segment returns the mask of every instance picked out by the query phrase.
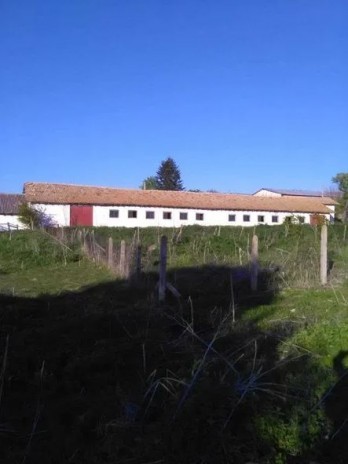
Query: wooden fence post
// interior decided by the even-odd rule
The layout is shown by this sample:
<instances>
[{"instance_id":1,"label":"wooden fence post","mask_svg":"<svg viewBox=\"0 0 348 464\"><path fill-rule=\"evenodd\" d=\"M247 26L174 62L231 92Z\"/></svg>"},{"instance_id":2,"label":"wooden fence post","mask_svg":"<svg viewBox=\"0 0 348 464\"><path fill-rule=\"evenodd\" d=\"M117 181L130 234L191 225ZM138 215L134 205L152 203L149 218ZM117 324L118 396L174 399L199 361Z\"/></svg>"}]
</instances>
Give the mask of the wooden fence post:
<instances>
[{"instance_id":1,"label":"wooden fence post","mask_svg":"<svg viewBox=\"0 0 348 464\"><path fill-rule=\"evenodd\" d=\"M159 292L158 296L159 298L159 302L164 302L165 300L166 286L166 276L167 254L167 239L166 235L161 237L160 248L160 258L159 279Z\"/></svg>"},{"instance_id":2,"label":"wooden fence post","mask_svg":"<svg viewBox=\"0 0 348 464\"><path fill-rule=\"evenodd\" d=\"M121 241L120 250L120 258L119 269L121 277L125 277L125 273L126 257L126 244L125 240L123 240Z\"/></svg>"},{"instance_id":3,"label":"wooden fence post","mask_svg":"<svg viewBox=\"0 0 348 464\"><path fill-rule=\"evenodd\" d=\"M327 284L327 244L328 234L327 225L323 224L321 228L321 232L320 253L320 278L322 286Z\"/></svg>"},{"instance_id":4,"label":"wooden fence post","mask_svg":"<svg viewBox=\"0 0 348 464\"><path fill-rule=\"evenodd\" d=\"M139 281L141 274L141 258L142 258L141 254L142 250L141 245L139 245L137 246L136 255L136 267L135 271L136 280Z\"/></svg>"},{"instance_id":5,"label":"wooden fence post","mask_svg":"<svg viewBox=\"0 0 348 464\"><path fill-rule=\"evenodd\" d=\"M257 235L253 235L252 239L251 250L251 261L250 280L251 290L253 291L257 291L258 285L258 237Z\"/></svg>"},{"instance_id":6,"label":"wooden fence post","mask_svg":"<svg viewBox=\"0 0 348 464\"><path fill-rule=\"evenodd\" d=\"M107 258L108 266L111 270L113 267L113 241L112 237L109 237L108 241L108 245Z\"/></svg>"}]
</instances>

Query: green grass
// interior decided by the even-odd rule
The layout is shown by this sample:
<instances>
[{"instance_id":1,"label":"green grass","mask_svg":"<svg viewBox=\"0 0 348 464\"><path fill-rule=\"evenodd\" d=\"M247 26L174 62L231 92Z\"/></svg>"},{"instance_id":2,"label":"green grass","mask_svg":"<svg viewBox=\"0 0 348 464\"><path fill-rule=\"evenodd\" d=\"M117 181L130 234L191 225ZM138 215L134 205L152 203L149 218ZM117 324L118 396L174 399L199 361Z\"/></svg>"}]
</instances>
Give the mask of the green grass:
<instances>
[{"instance_id":1,"label":"green grass","mask_svg":"<svg viewBox=\"0 0 348 464\"><path fill-rule=\"evenodd\" d=\"M43 295L57 295L66 292L78 291L86 287L97 285L100 283L110 281L114 278L110 272L104 267L96 265L86 260L82 260L78 262L67 263L66 265L50 265L43 267L36 267L33 269L21 270L16 272L0 275L0 293L16 296L28 296L33 297Z\"/></svg>"},{"instance_id":2,"label":"green grass","mask_svg":"<svg viewBox=\"0 0 348 464\"><path fill-rule=\"evenodd\" d=\"M104 227L84 230L93 234L98 243L106 249L108 237L113 237L115 249L122 239L129 243L139 240L142 245L144 270L153 270L152 263L158 260L160 236L164 234L168 236L168 266L174 268L207 264L248 265L250 258L250 247L253 234L257 233L259 240L259 254L260 264L265 267L279 266L284 286L305 288L318 286L319 279L320 228L304 225L282 225L278 226L262 226L245 228L241 227L209 227L191 226L181 229L169 229L147 228L143 229L109 228ZM348 270L346 264L348 256L348 236L345 225L330 225L329 230L329 239L328 256L331 274L331 282L339 284L348 278ZM72 232L75 240L77 232Z\"/></svg>"},{"instance_id":3,"label":"green grass","mask_svg":"<svg viewBox=\"0 0 348 464\"><path fill-rule=\"evenodd\" d=\"M285 290L271 305L261 306L245 314L246 319L252 320L258 324L261 328L275 331L279 330L286 333L293 332L290 337L286 337L284 342L280 346L280 351L284 354L305 351L312 354L316 361L327 367L332 367L334 358L339 351L348 349L348 282L338 288L333 288L310 290Z\"/></svg>"},{"instance_id":4,"label":"green grass","mask_svg":"<svg viewBox=\"0 0 348 464\"><path fill-rule=\"evenodd\" d=\"M33 433L28 462L112 464L117 463L234 463L256 462L263 464L318 462L344 464L348 458L345 430L339 432L348 414L345 374L347 366L348 328L347 240L344 227L329 228L329 254L334 263L329 287L321 288L317 282L319 237L315 227L258 227L261 263L281 266L278 280L267 282L257 295L251 294L248 281L235 282L231 292L230 265L246 264L253 228L192 228L166 231L169 239L169 278L182 295L180 302L170 295L166 305L158 306L156 299L156 275L145 272L141 285L133 287L120 280L115 280L107 269L83 258L75 233L69 240L60 230L55 240L39 231L0 235L0 348L4 347L7 334L10 340L0 420L0 426L16 432L0 432L0 460L5 463L22 462L29 436ZM163 230L95 229L95 237L103 247L111 234L117 242L124 238L129 242L139 234L143 247L144 271L157 269L158 242ZM32 427L37 413L38 397L44 406L36 430Z\"/></svg>"},{"instance_id":5,"label":"green grass","mask_svg":"<svg viewBox=\"0 0 348 464\"><path fill-rule=\"evenodd\" d=\"M67 245L43 231L21 231L12 233L0 233L0 275L23 270L36 268L53 265L64 265L68 263L78 261L81 257L79 248L74 244Z\"/></svg>"},{"instance_id":6,"label":"green grass","mask_svg":"<svg viewBox=\"0 0 348 464\"><path fill-rule=\"evenodd\" d=\"M112 274L103 266L98 266L85 258L82 254L79 245L75 243L66 244L42 231L24 231L10 234L0 234L0 293L21 296L37 296L43 294L59 294L68 291L76 291L84 287L112 280Z\"/></svg>"}]
</instances>

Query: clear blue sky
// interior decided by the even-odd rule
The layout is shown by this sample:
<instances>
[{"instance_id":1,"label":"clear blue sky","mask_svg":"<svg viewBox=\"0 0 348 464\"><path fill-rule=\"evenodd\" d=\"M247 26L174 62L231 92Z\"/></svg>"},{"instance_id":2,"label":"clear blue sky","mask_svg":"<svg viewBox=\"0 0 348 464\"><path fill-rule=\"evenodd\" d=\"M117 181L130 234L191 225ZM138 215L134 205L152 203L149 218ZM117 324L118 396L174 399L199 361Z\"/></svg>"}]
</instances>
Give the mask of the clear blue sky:
<instances>
[{"instance_id":1,"label":"clear blue sky","mask_svg":"<svg viewBox=\"0 0 348 464\"><path fill-rule=\"evenodd\" d=\"M348 2L344 0L4 0L0 0L0 192L20 192L24 181L62 182L137 188L144 178L155 173L161 161L171 155L180 167L185 187L236 192L251 192L263 186L317 190L329 186L333 175L348 168Z\"/></svg>"}]
</instances>

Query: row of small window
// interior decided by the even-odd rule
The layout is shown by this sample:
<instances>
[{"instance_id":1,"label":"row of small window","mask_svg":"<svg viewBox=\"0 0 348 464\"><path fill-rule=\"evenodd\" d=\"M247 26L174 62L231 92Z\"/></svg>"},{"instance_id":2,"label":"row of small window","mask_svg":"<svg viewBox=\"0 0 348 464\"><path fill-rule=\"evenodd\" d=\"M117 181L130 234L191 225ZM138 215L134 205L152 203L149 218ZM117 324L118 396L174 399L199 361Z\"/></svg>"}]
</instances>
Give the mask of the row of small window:
<instances>
[{"instance_id":1,"label":"row of small window","mask_svg":"<svg viewBox=\"0 0 348 464\"><path fill-rule=\"evenodd\" d=\"M118 218L119 216L119 210L115 209L111 209L110 211L109 209L109 217L112 218ZM128 210L128 218L133 219L137 218L137 213L139 213L135 210ZM146 216L145 214L146 219L154 219L155 217L155 212L153 211L146 211ZM172 218L172 212L163 212L163 219L167 220L171 220ZM188 220L188 213L184 212L180 212L180 220ZM205 220L204 219L204 214L202 213L196 213L195 218L196 216L196 220L201 221Z\"/></svg>"},{"instance_id":2,"label":"row of small window","mask_svg":"<svg viewBox=\"0 0 348 464\"><path fill-rule=\"evenodd\" d=\"M119 209L110 209L109 212L109 218L119 218ZM137 210L128 210L128 218L133 219L137 218ZM145 219L155 219L155 211L146 211ZM163 212L163 219L168 220L172 220L172 212ZM188 212L180 212L179 216L180 220L188 220ZM195 213L195 217L197 221L204 221L204 213ZM228 214L228 222L236 222L236 214ZM265 223L265 215L257 215L257 223ZM250 222L251 218L250 214L243 214L243 222ZM279 223L279 217L276 215L272 215L271 220L272 223ZM298 219L300 223L304 223L305 218L301 216Z\"/></svg>"},{"instance_id":3,"label":"row of small window","mask_svg":"<svg viewBox=\"0 0 348 464\"><path fill-rule=\"evenodd\" d=\"M257 218L257 222L262 223L266 222L265 221L265 216L263 215L258 215ZM230 214L228 218L229 222L235 222L236 220L236 215L234 214ZM250 218L251 218L249 214L244 214L243 217L243 222L250 222ZM271 219L272 221L272 223L277 223L279 222L279 218L277 215L273 215Z\"/></svg>"},{"instance_id":4,"label":"row of small window","mask_svg":"<svg viewBox=\"0 0 348 464\"><path fill-rule=\"evenodd\" d=\"M265 216L263 215L258 215L257 218L257 222L260 223L264 223L265 221ZM279 223L279 217L276 215L272 215L271 220L272 223ZM228 217L229 222L235 222L236 220L236 215L234 214L230 214ZM244 214L243 217L243 222L250 222L250 215L248 214ZM303 216L299 216L298 219L299 223L303 223L305 222L305 218Z\"/></svg>"}]
</instances>

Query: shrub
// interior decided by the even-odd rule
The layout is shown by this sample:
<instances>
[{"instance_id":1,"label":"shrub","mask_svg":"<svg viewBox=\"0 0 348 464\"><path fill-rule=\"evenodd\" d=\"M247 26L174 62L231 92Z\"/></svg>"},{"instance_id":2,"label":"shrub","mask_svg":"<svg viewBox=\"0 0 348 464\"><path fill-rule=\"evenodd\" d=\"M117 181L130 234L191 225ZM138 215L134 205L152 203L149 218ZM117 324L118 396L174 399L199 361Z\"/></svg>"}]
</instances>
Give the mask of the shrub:
<instances>
[{"instance_id":1,"label":"shrub","mask_svg":"<svg viewBox=\"0 0 348 464\"><path fill-rule=\"evenodd\" d=\"M19 221L26 226L31 229L44 228L54 227L55 226L54 222L50 216L46 214L43 210L37 207L33 207L26 203L22 203L19 208Z\"/></svg>"}]
</instances>

